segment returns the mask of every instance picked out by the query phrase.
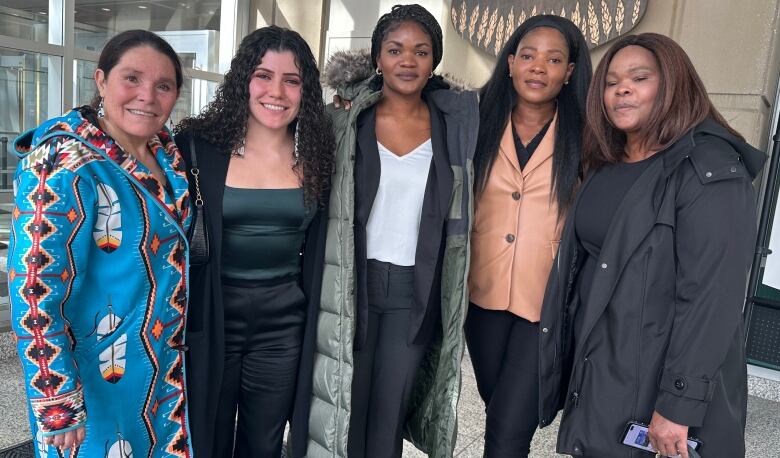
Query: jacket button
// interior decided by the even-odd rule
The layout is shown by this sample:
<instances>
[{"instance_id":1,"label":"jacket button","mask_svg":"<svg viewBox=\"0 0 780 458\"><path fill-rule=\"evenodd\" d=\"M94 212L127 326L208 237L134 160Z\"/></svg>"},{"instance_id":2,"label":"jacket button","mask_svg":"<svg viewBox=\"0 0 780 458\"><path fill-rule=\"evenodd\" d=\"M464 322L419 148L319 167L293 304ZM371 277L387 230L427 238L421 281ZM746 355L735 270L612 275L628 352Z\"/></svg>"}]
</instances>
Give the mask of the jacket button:
<instances>
[{"instance_id":1,"label":"jacket button","mask_svg":"<svg viewBox=\"0 0 780 458\"><path fill-rule=\"evenodd\" d=\"M514 191L512 194L512 198L516 201L520 200L521 196L521 193L517 191Z\"/></svg>"},{"instance_id":2,"label":"jacket button","mask_svg":"<svg viewBox=\"0 0 780 458\"><path fill-rule=\"evenodd\" d=\"M508 243L511 243L515 241L515 236L512 234L507 234L505 238Z\"/></svg>"},{"instance_id":3,"label":"jacket button","mask_svg":"<svg viewBox=\"0 0 780 458\"><path fill-rule=\"evenodd\" d=\"M707 172L706 171L705 176L708 178L712 177L713 173L712 175L712 172Z\"/></svg>"},{"instance_id":4,"label":"jacket button","mask_svg":"<svg viewBox=\"0 0 780 458\"><path fill-rule=\"evenodd\" d=\"M675 380L674 384L675 388L679 390L683 390L685 387L685 382L683 379L679 378Z\"/></svg>"},{"instance_id":5,"label":"jacket button","mask_svg":"<svg viewBox=\"0 0 780 458\"><path fill-rule=\"evenodd\" d=\"M601 266L602 269L607 269L608 266L607 263L602 263Z\"/></svg>"},{"instance_id":6,"label":"jacket button","mask_svg":"<svg viewBox=\"0 0 780 458\"><path fill-rule=\"evenodd\" d=\"M730 172L735 173L737 170L737 168L732 166L730 169Z\"/></svg>"},{"instance_id":7,"label":"jacket button","mask_svg":"<svg viewBox=\"0 0 780 458\"><path fill-rule=\"evenodd\" d=\"M542 329L543 334L544 333L548 333L549 331L550 330L546 327Z\"/></svg>"}]
</instances>

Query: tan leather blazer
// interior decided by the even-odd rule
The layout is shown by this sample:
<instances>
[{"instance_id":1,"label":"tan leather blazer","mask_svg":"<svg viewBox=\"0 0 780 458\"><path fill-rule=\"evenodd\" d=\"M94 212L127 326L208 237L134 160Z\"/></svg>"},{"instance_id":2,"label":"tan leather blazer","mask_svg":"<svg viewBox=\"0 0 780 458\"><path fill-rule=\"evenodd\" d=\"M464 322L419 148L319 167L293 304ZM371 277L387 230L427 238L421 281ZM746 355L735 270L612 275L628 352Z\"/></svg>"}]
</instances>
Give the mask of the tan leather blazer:
<instances>
[{"instance_id":1,"label":"tan leather blazer","mask_svg":"<svg viewBox=\"0 0 780 458\"><path fill-rule=\"evenodd\" d=\"M552 194L552 158L557 117L552 122L546 134L525 167L521 170L514 145L511 122L508 122L500 143L500 148L484 189L477 203L472 237L471 263L469 280L470 300L485 309L508 311L533 322L539 321L542 302L547 281L558 246L563 220L558 221L557 204Z\"/></svg>"}]
</instances>

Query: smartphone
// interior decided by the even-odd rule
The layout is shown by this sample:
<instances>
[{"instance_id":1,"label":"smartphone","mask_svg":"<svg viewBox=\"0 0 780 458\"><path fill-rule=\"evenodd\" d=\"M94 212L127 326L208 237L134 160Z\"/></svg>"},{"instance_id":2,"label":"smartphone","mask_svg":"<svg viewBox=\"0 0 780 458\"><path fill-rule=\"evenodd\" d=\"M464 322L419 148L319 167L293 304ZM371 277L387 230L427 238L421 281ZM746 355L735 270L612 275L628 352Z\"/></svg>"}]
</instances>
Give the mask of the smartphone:
<instances>
[{"instance_id":1,"label":"smartphone","mask_svg":"<svg viewBox=\"0 0 780 458\"><path fill-rule=\"evenodd\" d=\"M627 446L653 453L657 451L652 445L649 440L648 431L648 426L638 422L632 421L628 423L622 439L622 443ZM687 443L693 449L698 451L702 445L700 440L695 438L688 438Z\"/></svg>"}]
</instances>

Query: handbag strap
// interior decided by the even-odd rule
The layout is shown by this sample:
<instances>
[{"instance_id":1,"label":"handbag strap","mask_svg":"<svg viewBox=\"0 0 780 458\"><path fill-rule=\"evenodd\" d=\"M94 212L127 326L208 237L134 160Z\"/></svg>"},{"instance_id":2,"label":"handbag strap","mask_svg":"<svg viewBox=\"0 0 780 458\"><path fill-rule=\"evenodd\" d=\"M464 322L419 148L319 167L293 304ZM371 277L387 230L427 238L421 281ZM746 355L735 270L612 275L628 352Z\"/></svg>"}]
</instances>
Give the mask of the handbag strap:
<instances>
[{"instance_id":1,"label":"handbag strap","mask_svg":"<svg viewBox=\"0 0 780 458\"><path fill-rule=\"evenodd\" d=\"M197 163L197 159L195 147L194 137L195 136L191 134L189 138L190 153L192 166L190 171L194 181L196 194L195 199L195 206L199 209L203 207L204 202L202 198L199 186L199 169Z\"/></svg>"}]
</instances>

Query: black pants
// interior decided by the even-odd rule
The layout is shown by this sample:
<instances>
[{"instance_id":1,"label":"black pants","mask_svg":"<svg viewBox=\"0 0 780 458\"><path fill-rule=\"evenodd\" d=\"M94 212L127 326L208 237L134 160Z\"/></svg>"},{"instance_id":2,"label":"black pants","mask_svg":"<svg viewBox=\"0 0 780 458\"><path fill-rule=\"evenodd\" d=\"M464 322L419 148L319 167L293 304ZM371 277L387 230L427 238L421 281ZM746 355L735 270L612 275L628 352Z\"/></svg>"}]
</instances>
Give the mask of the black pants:
<instances>
[{"instance_id":1,"label":"black pants","mask_svg":"<svg viewBox=\"0 0 780 458\"><path fill-rule=\"evenodd\" d=\"M465 335L476 378L478 390L486 406L485 458L527 457L530 452L530 444L538 424L538 367L539 333L538 323L532 323L507 311L496 311L483 309L472 303L469 307L465 328Z\"/></svg>"},{"instance_id":2,"label":"black pants","mask_svg":"<svg viewBox=\"0 0 780 458\"><path fill-rule=\"evenodd\" d=\"M409 345L410 314L413 303L414 277L414 267L397 266L369 259L367 271L367 285L369 309L367 339L361 350L354 353L354 364L351 403L351 414L348 447L348 458L400 458L402 453L402 431L416 375L428 345Z\"/></svg>"},{"instance_id":3,"label":"black pants","mask_svg":"<svg viewBox=\"0 0 780 458\"><path fill-rule=\"evenodd\" d=\"M247 281L223 279L223 297L225 320L225 364L218 408L214 446L214 457L280 458L285 425L291 414L294 397L305 319L304 296L295 277L279 281Z\"/></svg>"}]
</instances>

